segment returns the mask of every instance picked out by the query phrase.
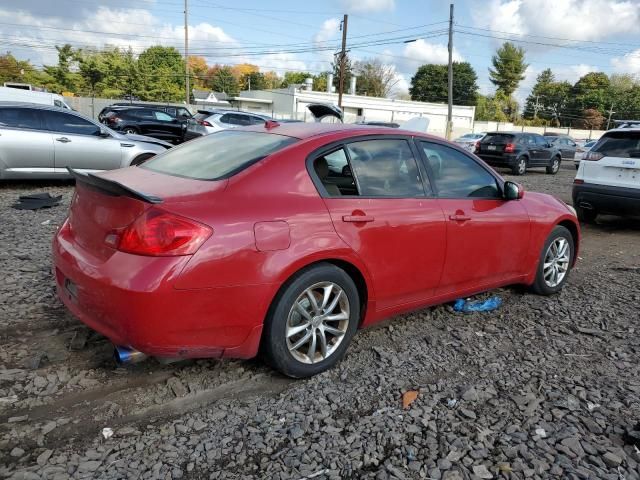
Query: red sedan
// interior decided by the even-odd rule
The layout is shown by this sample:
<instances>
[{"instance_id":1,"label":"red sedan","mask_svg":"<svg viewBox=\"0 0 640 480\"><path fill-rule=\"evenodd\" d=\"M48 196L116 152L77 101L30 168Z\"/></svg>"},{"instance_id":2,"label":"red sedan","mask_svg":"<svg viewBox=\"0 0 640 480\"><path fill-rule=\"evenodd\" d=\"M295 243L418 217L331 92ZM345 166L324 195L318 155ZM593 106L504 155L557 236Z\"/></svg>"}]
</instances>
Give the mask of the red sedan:
<instances>
[{"instance_id":1,"label":"red sedan","mask_svg":"<svg viewBox=\"0 0 640 480\"><path fill-rule=\"evenodd\" d=\"M478 158L442 139L400 130L358 126L269 122L266 126L220 132L169 150L140 166L97 174L74 173L77 181L68 219L52 241L58 295L73 314L131 354L175 358L214 357L253 358L260 350L273 367L292 377L310 376L333 366L344 354L355 330L399 313L449 301L513 283L528 285L539 294L553 294L563 287L576 258L580 233L574 210L552 196L524 192L520 185L504 180Z\"/></svg>"}]
</instances>

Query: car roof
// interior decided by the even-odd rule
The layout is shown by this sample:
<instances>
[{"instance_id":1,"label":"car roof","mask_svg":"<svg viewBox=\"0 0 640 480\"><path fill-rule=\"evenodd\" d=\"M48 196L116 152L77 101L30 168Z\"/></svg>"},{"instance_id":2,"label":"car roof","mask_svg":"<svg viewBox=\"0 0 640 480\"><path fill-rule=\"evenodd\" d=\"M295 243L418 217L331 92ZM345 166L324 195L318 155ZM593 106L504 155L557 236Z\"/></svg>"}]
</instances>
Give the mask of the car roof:
<instances>
[{"instance_id":1,"label":"car roof","mask_svg":"<svg viewBox=\"0 0 640 480\"><path fill-rule=\"evenodd\" d=\"M25 102L4 101L0 101L0 108L6 107L19 108L28 108L54 111L73 114L83 116L74 110L70 110L66 108L50 105L37 103Z\"/></svg>"},{"instance_id":2,"label":"car roof","mask_svg":"<svg viewBox=\"0 0 640 480\"><path fill-rule=\"evenodd\" d=\"M509 135L520 135L527 134L538 135L540 134L530 132L512 131L491 131L486 133L487 137L489 135L502 135L500 134Z\"/></svg>"},{"instance_id":3,"label":"car roof","mask_svg":"<svg viewBox=\"0 0 640 480\"><path fill-rule=\"evenodd\" d=\"M293 137L301 139L339 134L353 133L355 135L399 135L412 136L441 141L444 139L419 132L393 128L394 129L390 129L373 126L353 124L310 122L293 122L280 124L274 121L277 125L268 128L266 123L265 126L258 125L247 127L241 127L240 130L261 132L265 132Z\"/></svg>"}]
</instances>

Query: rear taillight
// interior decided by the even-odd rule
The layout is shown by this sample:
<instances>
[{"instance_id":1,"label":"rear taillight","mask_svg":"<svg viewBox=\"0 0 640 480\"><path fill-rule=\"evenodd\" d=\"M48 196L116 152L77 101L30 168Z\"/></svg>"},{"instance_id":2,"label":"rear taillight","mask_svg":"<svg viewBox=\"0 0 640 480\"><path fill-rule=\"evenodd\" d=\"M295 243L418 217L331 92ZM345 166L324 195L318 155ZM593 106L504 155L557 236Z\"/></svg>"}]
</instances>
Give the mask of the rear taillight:
<instances>
[{"instance_id":1,"label":"rear taillight","mask_svg":"<svg viewBox=\"0 0 640 480\"><path fill-rule=\"evenodd\" d=\"M511 143L509 143L505 145L504 150L505 153L513 153L515 150L515 144Z\"/></svg>"},{"instance_id":2,"label":"rear taillight","mask_svg":"<svg viewBox=\"0 0 640 480\"><path fill-rule=\"evenodd\" d=\"M476 141L478 142L475 142L474 151L476 154L480 152L480 141Z\"/></svg>"},{"instance_id":3,"label":"rear taillight","mask_svg":"<svg viewBox=\"0 0 640 480\"><path fill-rule=\"evenodd\" d=\"M120 118L116 116L112 116L114 117L109 117L108 120L111 123L116 123L121 120L120 119Z\"/></svg>"},{"instance_id":4,"label":"rear taillight","mask_svg":"<svg viewBox=\"0 0 640 480\"><path fill-rule=\"evenodd\" d=\"M213 125L209 122L205 120L199 120L198 123L203 126L208 127L212 127Z\"/></svg>"},{"instance_id":5,"label":"rear taillight","mask_svg":"<svg viewBox=\"0 0 640 480\"><path fill-rule=\"evenodd\" d=\"M198 249L211 235L213 231L210 227L186 218L157 209L153 208L148 210L122 231L112 231L106 237L104 242L120 251L139 255L152 256L177 256L194 254Z\"/></svg>"},{"instance_id":6,"label":"rear taillight","mask_svg":"<svg viewBox=\"0 0 640 480\"><path fill-rule=\"evenodd\" d=\"M584 184L584 180L580 179L574 179L573 183L576 184Z\"/></svg>"},{"instance_id":7,"label":"rear taillight","mask_svg":"<svg viewBox=\"0 0 640 480\"><path fill-rule=\"evenodd\" d=\"M582 158L583 160L592 161L597 161L603 158L605 156L601 153L597 152L589 151Z\"/></svg>"}]
</instances>

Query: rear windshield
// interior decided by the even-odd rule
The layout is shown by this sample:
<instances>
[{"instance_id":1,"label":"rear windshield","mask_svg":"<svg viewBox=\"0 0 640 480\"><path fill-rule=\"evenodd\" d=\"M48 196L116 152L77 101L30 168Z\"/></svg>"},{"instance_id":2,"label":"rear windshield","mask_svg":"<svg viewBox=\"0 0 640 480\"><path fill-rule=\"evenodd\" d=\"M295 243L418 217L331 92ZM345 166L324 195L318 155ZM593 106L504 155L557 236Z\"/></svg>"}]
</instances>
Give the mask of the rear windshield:
<instances>
[{"instance_id":1,"label":"rear windshield","mask_svg":"<svg viewBox=\"0 0 640 480\"><path fill-rule=\"evenodd\" d=\"M212 114L199 112L192 117L196 120L203 120L209 117Z\"/></svg>"},{"instance_id":2,"label":"rear windshield","mask_svg":"<svg viewBox=\"0 0 640 480\"><path fill-rule=\"evenodd\" d=\"M640 158L640 132L635 132L627 131L625 132L611 132L602 137L592 149L591 151L601 153L603 156L629 158Z\"/></svg>"},{"instance_id":3,"label":"rear windshield","mask_svg":"<svg viewBox=\"0 0 640 480\"><path fill-rule=\"evenodd\" d=\"M295 138L268 133L226 130L206 136L200 139L184 143L180 147L175 147L145 163L141 168L176 176L204 180L216 180L230 177L248 166L273 153L297 141Z\"/></svg>"},{"instance_id":4,"label":"rear windshield","mask_svg":"<svg viewBox=\"0 0 640 480\"><path fill-rule=\"evenodd\" d=\"M501 144L512 143L514 136L510 134L505 134L489 133L483 138L482 143L496 143Z\"/></svg>"}]
</instances>

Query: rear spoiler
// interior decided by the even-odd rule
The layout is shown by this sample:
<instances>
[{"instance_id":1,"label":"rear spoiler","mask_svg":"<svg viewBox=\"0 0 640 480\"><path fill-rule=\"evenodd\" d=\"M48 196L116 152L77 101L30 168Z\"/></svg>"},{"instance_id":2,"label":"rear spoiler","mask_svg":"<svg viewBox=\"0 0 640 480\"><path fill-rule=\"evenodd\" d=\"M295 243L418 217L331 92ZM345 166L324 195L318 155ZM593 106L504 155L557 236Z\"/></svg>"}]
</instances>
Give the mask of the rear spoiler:
<instances>
[{"instance_id":1,"label":"rear spoiler","mask_svg":"<svg viewBox=\"0 0 640 480\"><path fill-rule=\"evenodd\" d=\"M91 173L83 173L76 171L70 167L66 167L70 174L75 180L100 190L112 196L127 196L147 203L156 204L162 203L163 199L153 195L149 195L132 189L118 182L101 177Z\"/></svg>"}]
</instances>

